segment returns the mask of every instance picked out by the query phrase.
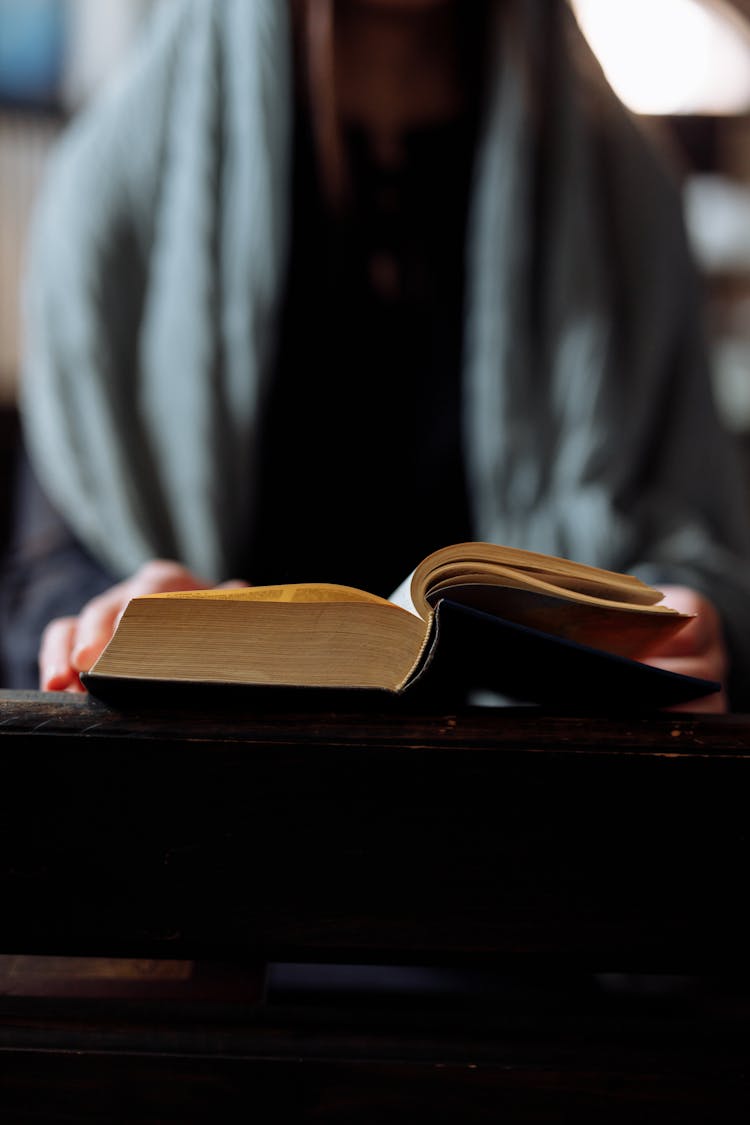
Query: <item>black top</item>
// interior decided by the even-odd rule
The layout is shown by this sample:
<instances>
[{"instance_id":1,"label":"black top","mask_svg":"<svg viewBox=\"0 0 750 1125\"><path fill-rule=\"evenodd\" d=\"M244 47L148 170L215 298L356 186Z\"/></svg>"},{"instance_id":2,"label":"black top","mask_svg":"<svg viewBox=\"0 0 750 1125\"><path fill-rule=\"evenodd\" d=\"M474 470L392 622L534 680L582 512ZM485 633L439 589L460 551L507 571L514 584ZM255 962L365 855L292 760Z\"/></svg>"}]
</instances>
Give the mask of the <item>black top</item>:
<instances>
[{"instance_id":1,"label":"black top","mask_svg":"<svg viewBox=\"0 0 750 1125\"><path fill-rule=\"evenodd\" d=\"M470 537L462 467L460 411L465 229L472 146L471 131L464 122L424 130L405 139L405 161L396 169L384 169L372 161L364 135L354 132L347 137L352 186L351 205L344 218L331 218L318 193L312 151L305 131L297 129L292 254L273 397L270 404L260 482L261 507L248 554L250 580L261 583L295 580L339 581L388 595L425 554L446 543Z\"/></svg>"}]
</instances>

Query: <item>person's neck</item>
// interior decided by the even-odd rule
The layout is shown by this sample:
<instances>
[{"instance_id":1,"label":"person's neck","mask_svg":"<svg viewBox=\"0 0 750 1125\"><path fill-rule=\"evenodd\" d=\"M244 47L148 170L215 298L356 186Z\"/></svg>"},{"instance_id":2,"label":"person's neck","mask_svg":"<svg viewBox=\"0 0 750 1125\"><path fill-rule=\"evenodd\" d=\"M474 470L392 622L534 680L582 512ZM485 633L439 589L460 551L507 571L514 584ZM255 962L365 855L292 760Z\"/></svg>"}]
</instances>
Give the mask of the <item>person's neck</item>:
<instances>
[{"instance_id":1,"label":"person's neck","mask_svg":"<svg viewBox=\"0 0 750 1125\"><path fill-rule=\"evenodd\" d=\"M335 89L341 120L345 126L357 125L370 137L374 158L384 163L396 163L400 158L404 135L413 129L456 119L466 107L466 93L461 46L459 2L445 0L439 4L412 8L356 2L337 5L335 35Z\"/></svg>"}]
</instances>

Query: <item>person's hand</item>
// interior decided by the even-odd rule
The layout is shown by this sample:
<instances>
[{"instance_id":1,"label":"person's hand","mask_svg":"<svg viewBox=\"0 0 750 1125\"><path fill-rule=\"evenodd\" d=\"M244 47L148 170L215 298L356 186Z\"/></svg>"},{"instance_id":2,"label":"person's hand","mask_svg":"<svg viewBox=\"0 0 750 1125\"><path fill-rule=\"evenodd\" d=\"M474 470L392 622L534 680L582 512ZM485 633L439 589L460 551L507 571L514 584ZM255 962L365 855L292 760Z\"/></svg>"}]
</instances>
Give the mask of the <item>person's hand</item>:
<instances>
[{"instance_id":1,"label":"person's hand","mask_svg":"<svg viewBox=\"0 0 750 1125\"><path fill-rule=\"evenodd\" d=\"M681 612L696 615L682 629L643 656L644 662L668 670L725 684L729 667L729 659L720 616L715 606L705 597L691 588L679 586L663 586L664 604ZM721 691L670 709L706 712L724 712L729 708L724 686Z\"/></svg>"},{"instance_id":2,"label":"person's hand","mask_svg":"<svg viewBox=\"0 0 750 1125\"><path fill-rule=\"evenodd\" d=\"M110 639L123 612L131 598L145 594L209 588L212 584L205 581L175 561L156 559L145 563L135 574L88 602L77 616L57 618L47 625L42 636L39 655L39 682L41 690L54 691L84 692L79 676L92 666ZM234 587L247 585L242 580L230 580L221 587Z\"/></svg>"}]
</instances>

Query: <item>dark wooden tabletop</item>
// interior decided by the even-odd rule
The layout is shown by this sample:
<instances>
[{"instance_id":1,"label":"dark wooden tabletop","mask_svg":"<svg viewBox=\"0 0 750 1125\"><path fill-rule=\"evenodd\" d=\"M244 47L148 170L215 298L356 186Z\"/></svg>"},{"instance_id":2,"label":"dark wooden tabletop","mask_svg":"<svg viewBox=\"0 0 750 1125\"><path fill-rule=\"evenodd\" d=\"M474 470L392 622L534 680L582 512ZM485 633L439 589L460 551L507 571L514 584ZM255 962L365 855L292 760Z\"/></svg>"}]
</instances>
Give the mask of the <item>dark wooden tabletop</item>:
<instances>
[{"instance_id":1,"label":"dark wooden tabletop","mask_svg":"<svg viewBox=\"0 0 750 1125\"><path fill-rule=\"evenodd\" d=\"M249 746L279 742L325 746L387 746L418 749L544 750L559 753L599 753L612 751L742 756L750 752L750 715L705 715L688 712L659 712L650 714L588 715L550 713L536 707L470 707L445 713L436 710L415 712L398 707L382 710L278 709L236 705L226 710L146 708L117 711L83 694L0 690L0 733L25 737L33 735L157 741L211 741L217 743L241 742Z\"/></svg>"},{"instance_id":2,"label":"dark wooden tabletop","mask_svg":"<svg viewBox=\"0 0 750 1125\"><path fill-rule=\"evenodd\" d=\"M513 957L592 962L600 969L696 969L716 959L743 962L750 935L743 902L750 850L747 831L750 784L750 717L677 714L610 718L549 715L535 709L474 708L454 713L271 711L116 713L84 696L1 693L0 724L4 804L0 833L0 891L7 909L0 950L215 957L249 950L271 959L462 961Z\"/></svg>"},{"instance_id":3,"label":"dark wooden tabletop","mask_svg":"<svg viewBox=\"0 0 750 1125\"><path fill-rule=\"evenodd\" d=\"M750 933L745 906L749 854L750 716L558 716L531 709L472 709L447 713L258 709L113 712L85 697L0 692L0 903L0 1118L29 1125L94 1121L196 1125L221 1120L402 1122L669 1123L745 1122L750 1111L747 1059L750 995L745 966ZM361 987L387 969L373 993Z\"/></svg>"}]
</instances>

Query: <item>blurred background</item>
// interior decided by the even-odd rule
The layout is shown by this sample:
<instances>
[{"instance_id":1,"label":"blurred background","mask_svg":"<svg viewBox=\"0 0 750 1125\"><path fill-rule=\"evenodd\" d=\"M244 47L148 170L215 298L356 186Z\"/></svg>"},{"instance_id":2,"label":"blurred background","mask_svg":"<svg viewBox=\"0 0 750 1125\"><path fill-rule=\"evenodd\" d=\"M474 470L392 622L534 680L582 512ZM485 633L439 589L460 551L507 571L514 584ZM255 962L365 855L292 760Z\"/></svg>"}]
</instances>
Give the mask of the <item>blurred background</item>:
<instances>
[{"instance_id":1,"label":"blurred background","mask_svg":"<svg viewBox=\"0 0 750 1125\"><path fill-rule=\"evenodd\" d=\"M583 31L614 88L664 150L680 182L688 231L705 281L706 307L714 354L714 378L717 401L727 424L739 433L746 449L750 477L750 0L569 0ZM152 6L173 0L0 0L0 409L3 482L7 481L8 459L17 424L14 413L19 367L19 288L28 218L50 146L65 124L119 66Z\"/></svg>"}]
</instances>

